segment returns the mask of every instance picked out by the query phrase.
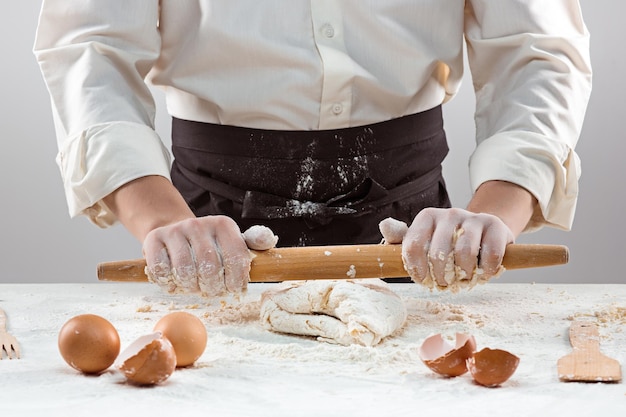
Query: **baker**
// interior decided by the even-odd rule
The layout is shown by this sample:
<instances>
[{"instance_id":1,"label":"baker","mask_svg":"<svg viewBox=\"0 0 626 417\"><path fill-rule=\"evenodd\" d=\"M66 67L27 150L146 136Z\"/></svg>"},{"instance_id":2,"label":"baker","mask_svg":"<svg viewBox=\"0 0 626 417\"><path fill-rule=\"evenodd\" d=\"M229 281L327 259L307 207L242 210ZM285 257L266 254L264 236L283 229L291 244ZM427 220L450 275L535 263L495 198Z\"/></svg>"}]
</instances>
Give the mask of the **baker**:
<instances>
[{"instance_id":1,"label":"baker","mask_svg":"<svg viewBox=\"0 0 626 417\"><path fill-rule=\"evenodd\" d=\"M574 215L580 166L575 151L591 88L588 36L577 0L485 0L287 1L166 0L86 2L82 0L43 0L34 49L51 98L59 151L57 156L71 216L85 215L101 228L120 222L141 242L149 274L172 290L201 291L209 295L240 291L247 284L250 261L241 231L252 225L265 224L278 235L281 246L379 243L378 223L389 216L411 224L402 244L406 267L414 281L421 282L429 273L442 286L449 261L466 277L480 270L487 278L497 272L506 246L521 233L548 225L569 230ZM459 91L466 45L476 93L476 147L468 164L473 197L466 208L451 208L440 166L448 151L440 108ZM155 105L148 86L163 87L172 121L172 159L154 128Z\"/></svg>"}]
</instances>

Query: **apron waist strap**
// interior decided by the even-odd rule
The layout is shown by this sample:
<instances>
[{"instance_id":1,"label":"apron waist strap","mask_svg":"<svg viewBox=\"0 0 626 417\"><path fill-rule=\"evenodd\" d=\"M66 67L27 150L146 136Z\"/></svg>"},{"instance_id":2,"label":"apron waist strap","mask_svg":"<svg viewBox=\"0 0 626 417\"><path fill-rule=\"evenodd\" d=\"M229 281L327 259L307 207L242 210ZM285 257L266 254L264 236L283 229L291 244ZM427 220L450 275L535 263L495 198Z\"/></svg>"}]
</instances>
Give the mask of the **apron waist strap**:
<instances>
[{"instance_id":1,"label":"apron waist strap","mask_svg":"<svg viewBox=\"0 0 626 417\"><path fill-rule=\"evenodd\" d=\"M418 178L388 190L371 178L367 178L352 190L347 193L336 196L324 202L302 201L259 191L243 190L210 177L194 178L197 174L182 167L179 167L181 173L191 181L201 183L203 188L209 189L213 193L232 201L242 204L242 218L257 219L276 219L298 217L310 220L322 224L328 223L325 219L341 215L349 215L356 216L370 213L378 208L407 198L420 193L429 188L441 179L442 170L440 164Z\"/></svg>"},{"instance_id":2,"label":"apron waist strap","mask_svg":"<svg viewBox=\"0 0 626 417\"><path fill-rule=\"evenodd\" d=\"M377 223L388 216L409 223L423 207L442 207L450 205L443 179L441 165L448 151L440 105L426 111L369 125L340 129L316 131L281 131L229 126L174 119L172 126L172 181L197 216L220 214L230 216L243 230L255 224L265 224L278 234L283 245L372 243L381 238Z\"/></svg>"}]
</instances>

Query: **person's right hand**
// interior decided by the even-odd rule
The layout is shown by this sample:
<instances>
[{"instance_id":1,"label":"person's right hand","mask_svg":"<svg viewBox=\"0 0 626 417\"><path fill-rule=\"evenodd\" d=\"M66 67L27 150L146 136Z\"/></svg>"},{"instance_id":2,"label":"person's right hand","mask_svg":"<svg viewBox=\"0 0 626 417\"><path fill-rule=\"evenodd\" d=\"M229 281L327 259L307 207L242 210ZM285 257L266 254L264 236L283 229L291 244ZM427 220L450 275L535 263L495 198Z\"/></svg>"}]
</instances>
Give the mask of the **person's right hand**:
<instances>
[{"instance_id":1,"label":"person's right hand","mask_svg":"<svg viewBox=\"0 0 626 417\"><path fill-rule=\"evenodd\" d=\"M169 292L200 293L208 298L243 292L249 280L251 257L248 247L259 250L268 249L276 244L277 238L269 228L255 225L242 234L235 221L225 216L209 216L197 218L169 179L156 175L138 178L123 185L103 199L104 204L117 218L143 245L143 253L146 263L146 274L150 280Z\"/></svg>"},{"instance_id":2,"label":"person's right hand","mask_svg":"<svg viewBox=\"0 0 626 417\"><path fill-rule=\"evenodd\" d=\"M199 293L208 297L222 296L231 293L241 293L248 285L251 260L250 253L240 230L235 221L225 216L207 216L198 218L191 218L154 229L146 235L143 245L143 254L146 261L146 274L150 280L169 292Z\"/></svg>"}]
</instances>

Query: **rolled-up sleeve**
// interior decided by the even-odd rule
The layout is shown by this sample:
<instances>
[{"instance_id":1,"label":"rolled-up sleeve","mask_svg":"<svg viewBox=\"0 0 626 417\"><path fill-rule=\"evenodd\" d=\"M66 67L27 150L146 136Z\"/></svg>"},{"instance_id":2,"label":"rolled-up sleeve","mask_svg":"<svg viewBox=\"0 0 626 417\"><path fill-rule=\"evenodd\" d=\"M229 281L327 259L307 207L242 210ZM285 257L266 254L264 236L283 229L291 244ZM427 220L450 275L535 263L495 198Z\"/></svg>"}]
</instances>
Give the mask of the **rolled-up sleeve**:
<instances>
[{"instance_id":1,"label":"rolled-up sleeve","mask_svg":"<svg viewBox=\"0 0 626 417\"><path fill-rule=\"evenodd\" d=\"M574 150L580 134L591 90L591 68L589 52L589 34L582 18L578 0L473 0L467 3L465 32L468 49L469 64L476 93L476 134L477 146L470 159L470 180L473 191L488 180L509 181L525 188L538 199L538 208L525 231L531 231L546 225L569 230L573 221L578 195L578 182L581 172L579 157Z\"/></svg>"},{"instance_id":2,"label":"rolled-up sleeve","mask_svg":"<svg viewBox=\"0 0 626 417\"><path fill-rule=\"evenodd\" d=\"M44 0L42 6L34 47L34 51L50 95L59 152L56 159L60 168L70 215L75 216L83 214L95 223L103 227L113 224L117 220L102 202L104 197L127 182L148 175L160 175L169 178L170 157L168 151L154 129L155 104L150 91L144 80L159 55L160 39L158 28L159 1L87 0Z\"/></svg>"}]
</instances>

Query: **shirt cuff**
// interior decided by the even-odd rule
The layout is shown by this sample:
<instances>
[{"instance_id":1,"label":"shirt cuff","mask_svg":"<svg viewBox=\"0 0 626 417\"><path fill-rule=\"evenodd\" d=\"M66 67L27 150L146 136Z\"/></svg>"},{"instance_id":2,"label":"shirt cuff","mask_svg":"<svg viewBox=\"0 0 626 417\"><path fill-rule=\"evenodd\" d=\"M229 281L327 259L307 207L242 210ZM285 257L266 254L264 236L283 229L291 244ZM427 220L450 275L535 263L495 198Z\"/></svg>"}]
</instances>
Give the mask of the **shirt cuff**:
<instances>
[{"instance_id":1,"label":"shirt cuff","mask_svg":"<svg viewBox=\"0 0 626 417\"><path fill-rule=\"evenodd\" d=\"M502 132L483 140L477 147L470 159L470 184L474 193L483 182L494 180L500 180L517 184L532 193L538 201L538 206L524 232L531 232L547 226L570 231L573 222L578 194L578 182L581 172L580 161L574 150L566 144L532 132Z\"/></svg>"},{"instance_id":2,"label":"shirt cuff","mask_svg":"<svg viewBox=\"0 0 626 417\"><path fill-rule=\"evenodd\" d=\"M121 186L135 179L150 175L159 175L170 179L170 155L155 131L148 126L129 122L115 122L93 126L67 139L57 155L56 161L60 169L70 216L86 215L93 223L101 227L107 227L117 223L117 218L101 200Z\"/></svg>"}]
</instances>

